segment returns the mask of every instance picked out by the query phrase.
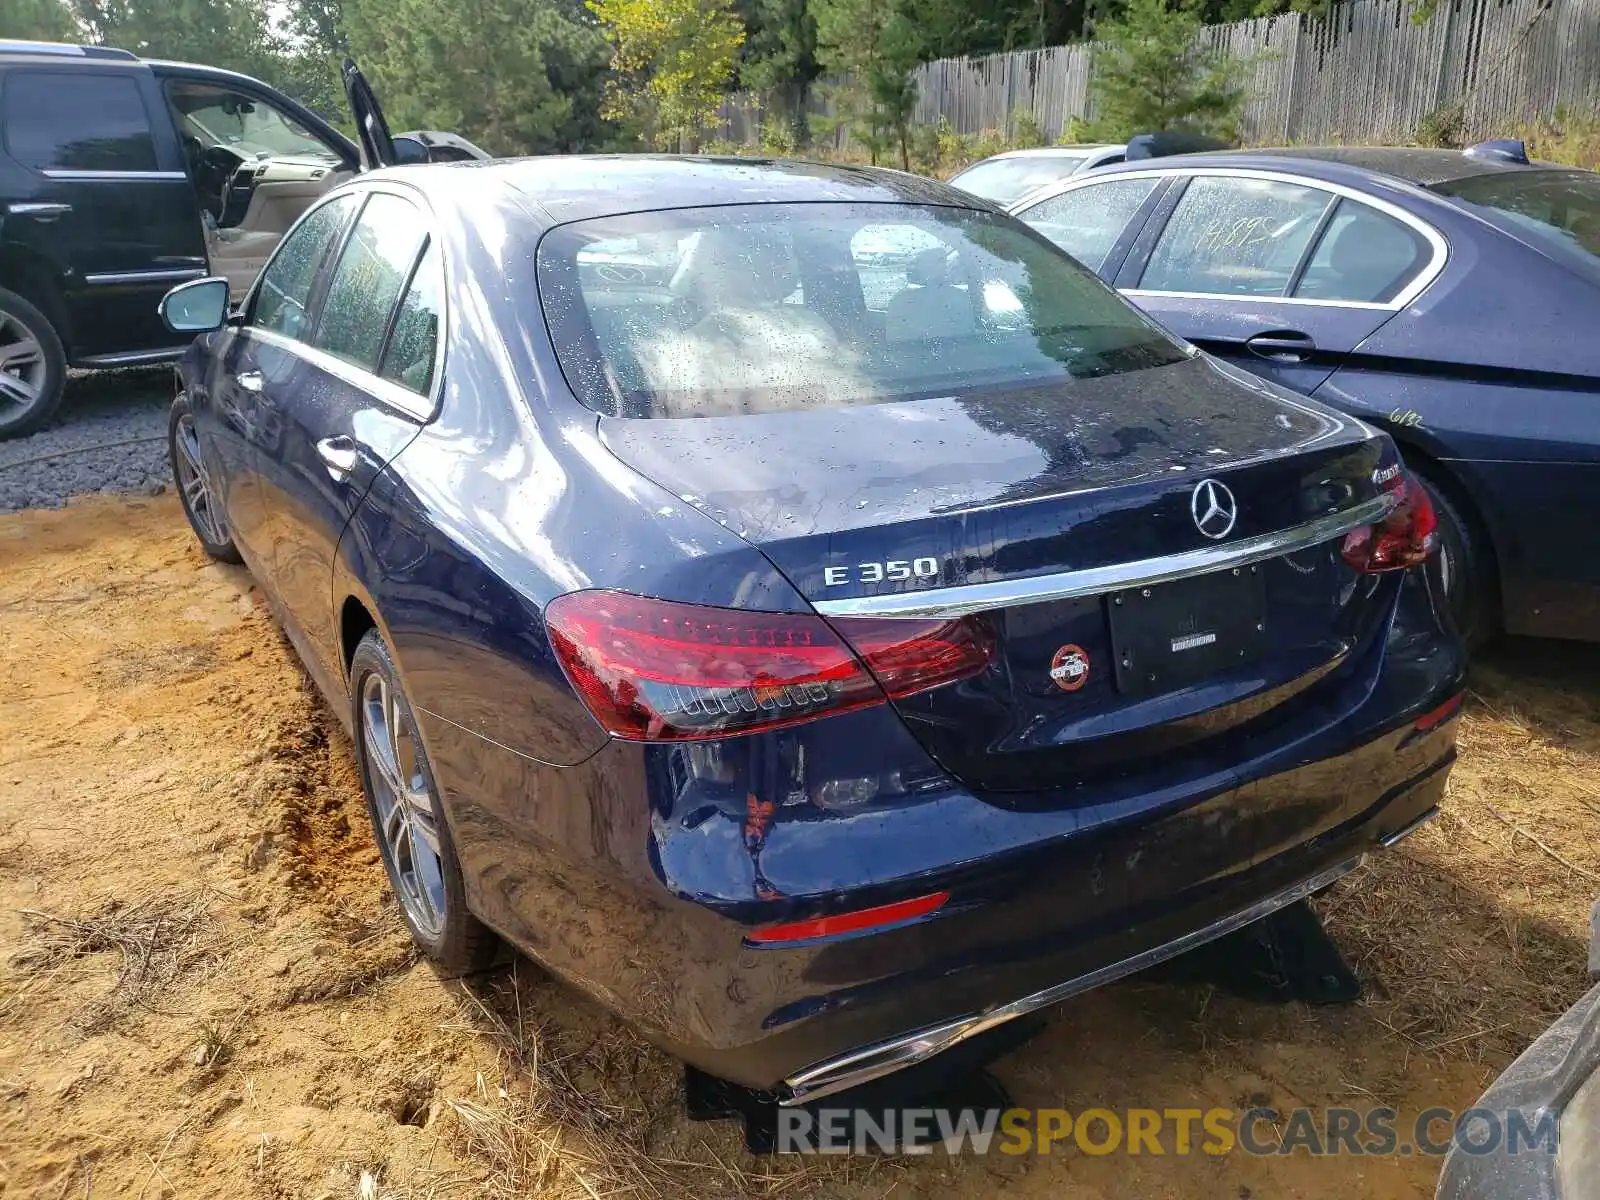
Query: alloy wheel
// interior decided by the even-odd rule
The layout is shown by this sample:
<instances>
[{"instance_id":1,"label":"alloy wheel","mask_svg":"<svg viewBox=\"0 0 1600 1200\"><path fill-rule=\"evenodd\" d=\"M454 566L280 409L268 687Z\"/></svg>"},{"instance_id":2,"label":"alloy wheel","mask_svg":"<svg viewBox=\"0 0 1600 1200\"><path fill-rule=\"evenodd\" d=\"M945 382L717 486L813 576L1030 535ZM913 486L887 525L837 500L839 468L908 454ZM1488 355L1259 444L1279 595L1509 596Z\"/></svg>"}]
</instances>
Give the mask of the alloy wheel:
<instances>
[{"instance_id":1,"label":"alloy wheel","mask_svg":"<svg viewBox=\"0 0 1600 1200\"><path fill-rule=\"evenodd\" d=\"M206 541L213 545L223 545L229 541L229 532L203 461L192 418L186 413L179 418L174 443L175 448L174 467L178 484L182 491L184 502Z\"/></svg>"},{"instance_id":2,"label":"alloy wheel","mask_svg":"<svg viewBox=\"0 0 1600 1200\"><path fill-rule=\"evenodd\" d=\"M390 857L402 907L420 933L435 938L445 929L446 901L439 833L435 820L430 788L423 770L414 732L402 714L402 702L395 686L378 671L368 675L362 687L361 730L377 818L377 833Z\"/></svg>"},{"instance_id":3,"label":"alloy wheel","mask_svg":"<svg viewBox=\"0 0 1600 1200\"><path fill-rule=\"evenodd\" d=\"M9 424L22 418L38 404L45 393L48 377L48 366L43 346L24 322L10 313L0 309L0 424Z\"/></svg>"}]
</instances>

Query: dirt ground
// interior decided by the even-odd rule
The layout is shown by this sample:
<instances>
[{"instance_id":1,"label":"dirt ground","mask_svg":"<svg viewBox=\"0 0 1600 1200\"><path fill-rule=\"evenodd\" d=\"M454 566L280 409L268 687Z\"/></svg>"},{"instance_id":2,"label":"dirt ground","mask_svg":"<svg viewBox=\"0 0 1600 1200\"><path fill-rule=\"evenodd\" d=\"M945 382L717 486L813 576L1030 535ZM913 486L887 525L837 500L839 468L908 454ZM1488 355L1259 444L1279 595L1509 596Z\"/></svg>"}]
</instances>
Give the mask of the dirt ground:
<instances>
[{"instance_id":1,"label":"dirt ground","mask_svg":"<svg viewBox=\"0 0 1600 1200\"><path fill-rule=\"evenodd\" d=\"M414 959L388 897L343 736L310 689L242 571L206 562L171 499L93 501L0 517L0 1184L6 1196L429 1197L497 1195L708 1197L739 1194L850 1197L1429 1197L1438 1165L1432 1158L1092 1156L1065 1145L1047 1157L751 1158L732 1123L690 1123L682 1114L675 1065L523 960L470 983L445 982ZM1368 998L1348 1008L1254 1005L1204 987L1132 980L1063 1005L1040 1038L996 1067L1019 1104L1071 1108L1393 1105L1405 1115L1433 1105L1463 1107L1548 1021L1582 994L1587 905L1600 890L1600 655L1591 648L1509 642L1476 671L1444 817L1352 876L1321 902L1334 934L1365 977Z\"/></svg>"}]
</instances>

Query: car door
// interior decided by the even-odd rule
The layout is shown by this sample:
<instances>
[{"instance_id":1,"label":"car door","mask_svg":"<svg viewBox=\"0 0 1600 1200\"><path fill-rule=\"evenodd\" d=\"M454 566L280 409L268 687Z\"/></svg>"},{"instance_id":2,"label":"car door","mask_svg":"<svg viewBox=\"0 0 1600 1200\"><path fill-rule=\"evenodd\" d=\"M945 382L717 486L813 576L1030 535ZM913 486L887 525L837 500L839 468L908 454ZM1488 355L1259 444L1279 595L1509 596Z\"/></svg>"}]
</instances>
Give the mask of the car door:
<instances>
[{"instance_id":1,"label":"car door","mask_svg":"<svg viewBox=\"0 0 1600 1200\"><path fill-rule=\"evenodd\" d=\"M40 265L58 286L69 327L62 331L71 360L79 364L108 366L159 358L182 344L161 322L156 306L173 284L205 274L207 262L198 205L183 168L181 151L149 71L138 64L87 67L75 62L70 68L44 65L13 68L5 74L0 102L6 153L0 159L8 205L0 220L0 244Z\"/></svg>"},{"instance_id":2,"label":"car door","mask_svg":"<svg viewBox=\"0 0 1600 1200\"><path fill-rule=\"evenodd\" d=\"M260 577L270 580L271 542L261 476L261 462L277 453L282 441L282 421L272 399L288 382L299 361L283 345L311 337L312 302L316 287L360 204L360 196L345 193L311 209L282 241L246 301L238 331L221 354L207 404L196 413L203 439L219 468L216 474L234 540Z\"/></svg>"},{"instance_id":3,"label":"car door","mask_svg":"<svg viewBox=\"0 0 1600 1200\"><path fill-rule=\"evenodd\" d=\"M1354 349L1415 296L1443 263L1444 242L1423 223L1388 204L1315 181L1259 172L1193 172L1176 180L1182 189L1160 229L1148 229L1115 278L1127 295L1173 332L1210 352L1303 393L1313 392Z\"/></svg>"},{"instance_id":4,"label":"car door","mask_svg":"<svg viewBox=\"0 0 1600 1200\"><path fill-rule=\"evenodd\" d=\"M441 351L443 272L441 251L430 235L427 215L420 202L398 188L372 187L354 193L362 203L313 299L314 323L304 338L262 332L260 405L276 436L256 443L270 546L270 586L306 662L333 694L337 692L343 671L330 586L336 549L345 525L386 464L408 444L432 413Z\"/></svg>"},{"instance_id":5,"label":"car door","mask_svg":"<svg viewBox=\"0 0 1600 1200\"><path fill-rule=\"evenodd\" d=\"M1011 212L1109 283L1114 278L1141 228L1157 208L1170 182L1151 173L1129 176L1120 175L1089 183L1080 183L1045 196L1026 198Z\"/></svg>"}]
</instances>

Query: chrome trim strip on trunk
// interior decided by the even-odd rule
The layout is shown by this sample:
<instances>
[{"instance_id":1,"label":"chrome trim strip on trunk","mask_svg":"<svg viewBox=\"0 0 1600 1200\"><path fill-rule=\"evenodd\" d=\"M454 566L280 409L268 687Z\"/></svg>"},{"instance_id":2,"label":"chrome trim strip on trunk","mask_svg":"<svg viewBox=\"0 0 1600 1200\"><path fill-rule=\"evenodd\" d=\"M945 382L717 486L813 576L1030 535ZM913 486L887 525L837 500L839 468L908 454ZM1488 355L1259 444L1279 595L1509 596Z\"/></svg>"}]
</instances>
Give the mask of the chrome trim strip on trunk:
<instances>
[{"instance_id":1,"label":"chrome trim strip on trunk","mask_svg":"<svg viewBox=\"0 0 1600 1200\"><path fill-rule=\"evenodd\" d=\"M92 285L107 285L132 283L180 282L204 277L205 268L188 268L158 269L95 273L83 275L84 283Z\"/></svg>"},{"instance_id":2,"label":"chrome trim strip on trunk","mask_svg":"<svg viewBox=\"0 0 1600 1200\"><path fill-rule=\"evenodd\" d=\"M1360 855L1271 895L1199 929L1128 958L977 1015L966 1017L851 1052L805 1069L785 1080L786 1095L778 1102L783 1108L808 1103L909 1067L1006 1022L1145 969L1228 934L1321 890L1357 867L1365 857Z\"/></svg>"},{"instance_id":3,"label":"chrome trim strip on trunk","mask_svg":"<svg viewBox=\"0 0 1600 1200\"><path fill-rule=\"evenodd\" d=\"M995 581L923 591L815 601L815 609L827 617L952 618L997 608L1090 596L1134 586L1149 586L1189 576L1253 564L1315 546L1382 519L1399 503L1394 495L1385 493L1350 508L1297 526L1228 544L1212 545L1173 555L1017 579Z\"/></svg>"}]
</instances>

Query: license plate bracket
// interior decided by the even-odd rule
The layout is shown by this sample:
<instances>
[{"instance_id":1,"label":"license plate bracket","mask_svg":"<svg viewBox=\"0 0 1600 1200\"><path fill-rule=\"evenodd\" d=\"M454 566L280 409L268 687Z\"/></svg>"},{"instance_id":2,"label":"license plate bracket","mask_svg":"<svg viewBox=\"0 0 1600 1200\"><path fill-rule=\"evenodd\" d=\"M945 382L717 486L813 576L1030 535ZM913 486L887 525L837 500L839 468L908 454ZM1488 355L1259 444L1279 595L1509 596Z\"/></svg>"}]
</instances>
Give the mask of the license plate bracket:
<instances>
[{"instance_id":1,"label":"license plate bracket","mask_svg":"<svg viewBox=\"0 0 1600 1200\"><path fill-rule=\"evenodd\" d=\"M1266 650L1267 638L1264 575L1259 565L1202 575L1147 587L1126 589L1108 595L1105 600L1113 648L1117 689L1125 695L1138 696L1173 688L1258 660Z\"/></svg>"}]
</instances>

